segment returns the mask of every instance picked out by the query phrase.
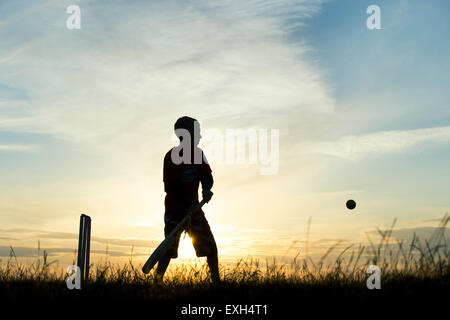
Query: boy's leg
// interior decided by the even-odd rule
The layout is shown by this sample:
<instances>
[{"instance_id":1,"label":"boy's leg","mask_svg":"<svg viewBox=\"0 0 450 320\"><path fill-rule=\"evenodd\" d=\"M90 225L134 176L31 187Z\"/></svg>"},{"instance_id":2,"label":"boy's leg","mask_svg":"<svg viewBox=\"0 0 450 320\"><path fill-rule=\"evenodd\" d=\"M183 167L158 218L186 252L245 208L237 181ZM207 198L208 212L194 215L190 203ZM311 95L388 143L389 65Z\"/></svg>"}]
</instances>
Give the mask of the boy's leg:
<instances>
[{"instance_id":1,"label":"boy's leg","mask_svg":"<svg viewBox=\"0 0 450 320\"><path fill-rule=\"evenodd\" d=\"M216 282L220 281L217 246L209 225L203 213L199 214L195 214L192 219L190 227L187 230L192 239L193 244L196 252L197 257L202 257L206 256L212 280Z\"/></svg>"},{"instance_id":2,"label":"boy's leg","mask_svg":"<svg viewBox=\"0 0 450 320\"><path fill-rule=\"evenodd\" d=\"M165 256L162 257L158 262L156 273L156 280L162 280L163 277L167 269L170 262L171 258L176 258L178 254L177 253L180 235L181 235L181 230L175 237L177 238L172 242L172 247L168 251ZM178 223L181 219L176 213L172 212L165 212L164 219L165 223L164 232L166 238L167 236Z\"/></svg>"},{"instance_id":3,"label":"boy's leg","mask_svg":"<svg viewBox=\"0 0 450 320\"><path fill-rule=\"evenodd\" d=\"M220 281L220 277L218 265L218 256L216 253L215 255L211 255L207 256L207 262L210 270L211 278L213 281L214 282L218 282Z\"/></svg>"},{"instance_id":4,"label":"boy's leg","mask_svg":"<svg viewBox=\"0 0 450 320\"><path fill-rule=\"evenodd\" d=\"M157 271L156 269L156 274L159 279L162 279L167 269L170 262L171 257L168 255L167 255L163 257L158 261Z\"/></svg>"}]
</instances>

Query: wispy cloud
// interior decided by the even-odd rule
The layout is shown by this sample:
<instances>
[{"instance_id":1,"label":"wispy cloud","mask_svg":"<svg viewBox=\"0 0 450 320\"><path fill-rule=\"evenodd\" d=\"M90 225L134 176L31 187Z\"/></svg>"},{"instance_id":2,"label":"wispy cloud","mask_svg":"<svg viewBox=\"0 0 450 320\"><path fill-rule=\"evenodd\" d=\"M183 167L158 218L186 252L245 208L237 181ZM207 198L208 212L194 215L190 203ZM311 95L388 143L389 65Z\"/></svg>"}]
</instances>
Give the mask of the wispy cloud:
<instances>
[{"instance_id":1,"label":"wispy cloud","mask_svg":"<svg viewBox=\"0 0 450 320\"><path fill-rule=\"evenodd\" d=\"M379 155L398 151L406 149L423 142L446 142L450 141L450 126L443 126L445 127L423 128L411 130L401 130L383 131L357 136L346 136L334 142L330 141L311 143L306 144L301 147L302 153L315 153L328 155L355 160L361 159L369 155Z\"/></svg>"},{"instance_id":2,"label":"wispy cloud","mask_svg":"<svg viewBox=\"0 0 450 320\"><path fill-rule=\"evenodd\" d=\"M14 253L17 258L27 258L34 257L34 258L38 257L38 252L37 248L29 247L24 247L13 247ZM58 247L59 248L50 248L44 249L49 256L55 256L66 255L66 258L70 256L71 258L74 254L74 249ZM108 250L108 256L119 257L124 257L129 256L129 252L114 250ZM10 246L0 246L0 257L10 257L12 253ZM90 250L91 254L96 254L105 255L105 251L101 250ZM40 254L42 255L42 251Z\"/></svg>"},{"instance_id":3,"label":"wispy cloud","mask_svg":"<svg viewBox=\"0 0 450 320\"><path fill-rule=\"evenodd\" d=\"M25 152L34 151L40 148L36 145L28 145L8 144L0 144L0 152Z\"/></svg>"},{"instance_id":4,"label":"wispy cloud","mask_svg":"<svg viewBox=\"0 0 450 320\"><path fill-rule=\"evenodd\" d=\"M272 229L246 229L245 232L252 233L269 233L275 231Z\"/></svg>"},{"instance_id":5,"label":"wispy cloud","mask_svg":"<svg viewBox=\"0 0 450 320\"><path fill-rule=\"evenodd\" d=\"M0 44L4 57L0 62L0 83L5 82L24 91L29 99L13 114L0 121L0 126L9 130L44 133L63 139L89 144L120 157L124 157L147 164L151 153L167 147L172 121L182 114L192 114L216 127L243 126L277 127L292 131L306 131L323 117L334 112L333 100L321 79L320 71L305 61L302 54L309 49L304 43L287 41L287 33L293 28L299 28L306 19L320 10L321 1L305 0L301 1L234 1L212 4L208 1L198 1L187 6L183 1L167 3L139 2L138 6L116 0L113 4L79 1L82 12L82 30L68 31L64 24L65 12L60 4L52 6L50 2L43 8L27 9L2 18L3 31L1 37L21 39L34 35L25 42L12 42ZM13 30L19 16L23 24L21 29ZM148 139L153 137L151 148Z\"/></svg>"},{"instance_id":6,"label":"wispy cloud","mask_svg":"<svg viewBox=\"0 0 450 320\"><path fill-rule=\"evenodd\" d=\"M0 229L0 235L6 234L6 236L2 238L7 239L14 239L8 236L14 234L20 235L21 238L24 235L33 239L62 240L78 240L78 234L65 232L46 231L33 229L16 228L14 229ZM143 239L129 238L125 239L119 238L108 238L95 236L91 236L91 241L103 244L107 244L115 246L132 247L130 246L139 247L152 248L157 246L162 240L153 240Z\"/></svg>"}]
</instances>

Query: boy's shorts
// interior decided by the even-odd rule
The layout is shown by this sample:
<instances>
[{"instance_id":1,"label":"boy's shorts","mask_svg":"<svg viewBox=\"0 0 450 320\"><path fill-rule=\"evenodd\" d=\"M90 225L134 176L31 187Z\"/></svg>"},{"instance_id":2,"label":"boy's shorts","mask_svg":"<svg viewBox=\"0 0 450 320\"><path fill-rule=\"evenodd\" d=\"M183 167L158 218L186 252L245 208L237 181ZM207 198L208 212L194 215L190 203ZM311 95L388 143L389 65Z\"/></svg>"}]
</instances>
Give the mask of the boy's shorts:
<instances>
[{"instance_id":1,"label":"boy's shorts","mask_svg":"<svg viewBox=\"0 0 450 320\"><path fill-rule=\"evenodd\" d=\"M167 255L172 258L177 258L179 241L182 231L186 230L192 241L197 257L201 257L213 255L217 255L217 248L216 243L208 222L205 217L203 212L198 212L193 214L190 224L189 223L176 234L172 247L168 250ZM182 219L183 217L176 213L166 212L164 216L165 224L164 232L166 237Z\"/></svg>"}]
</instances>

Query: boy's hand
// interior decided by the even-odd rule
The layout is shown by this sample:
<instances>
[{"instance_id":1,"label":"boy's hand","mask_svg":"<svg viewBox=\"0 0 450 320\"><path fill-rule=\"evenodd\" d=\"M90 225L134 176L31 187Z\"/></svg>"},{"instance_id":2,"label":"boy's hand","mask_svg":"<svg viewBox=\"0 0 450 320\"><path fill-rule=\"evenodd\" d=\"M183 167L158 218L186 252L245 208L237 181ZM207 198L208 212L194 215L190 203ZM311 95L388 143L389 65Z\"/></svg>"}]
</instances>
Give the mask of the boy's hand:
<instances>
[{"instance_id":1,"label":"boy's hand","mask_svg":"<svg viewBox=\"0 0 450 320\"><path fill-rule=\"evenodd\" d=\"M203 201L204 200L208 203L211 199L213 195L213 191L212 193L211 190L203 190L202 195L203 197Z\"/></svg>"}]
</instances>

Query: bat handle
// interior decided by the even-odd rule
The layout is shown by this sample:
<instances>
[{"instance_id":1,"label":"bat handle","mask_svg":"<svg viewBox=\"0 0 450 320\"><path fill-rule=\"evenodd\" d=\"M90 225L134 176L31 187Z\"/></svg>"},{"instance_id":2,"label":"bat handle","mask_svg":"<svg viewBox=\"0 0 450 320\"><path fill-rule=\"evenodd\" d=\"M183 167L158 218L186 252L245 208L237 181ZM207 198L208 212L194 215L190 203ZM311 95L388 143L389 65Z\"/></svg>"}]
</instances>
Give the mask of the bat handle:
<instances>
[{"instance_id":1,"label":"bat handle","mask_svg":"<svg viewBox=\"0 0 450 320\"><path fill-rule=\"evenodd\" d=\"M208 203L203 199L201 202L196 205L190 210L189 214L193 214L202 208L202 206L206 203Z\"/></svg>"}]
</instances>

